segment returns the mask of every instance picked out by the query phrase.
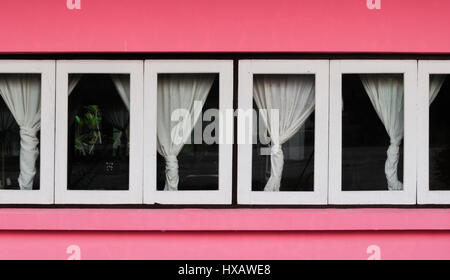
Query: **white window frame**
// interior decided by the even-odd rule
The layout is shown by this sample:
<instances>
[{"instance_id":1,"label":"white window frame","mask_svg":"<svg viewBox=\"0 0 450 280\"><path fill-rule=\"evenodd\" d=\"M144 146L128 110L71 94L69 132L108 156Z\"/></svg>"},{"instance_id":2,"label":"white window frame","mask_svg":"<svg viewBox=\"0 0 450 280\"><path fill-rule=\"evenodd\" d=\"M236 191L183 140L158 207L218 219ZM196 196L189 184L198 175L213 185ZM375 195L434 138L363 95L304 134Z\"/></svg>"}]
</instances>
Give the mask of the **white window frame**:
<instances>
[{"instance_id":1,"label":"white window frame","mask_svg":"<svg viewBox=\"0 0 450 280\"><path fill-rule=\"evenodd\" d=\"M55 108L55 60L0 60L0 74L41 74L41 119L40 142L40 190L0 190L0 204L52 204L54 200L53 194L54 186L54 140L55 118L54 108Z\"/></svg>"},{"instance_id":2,"label":"white window frame","mask_svg":"<svg viewBox=\"0 0 450 280\"><path fill-rule=\"evenodd\" d=\"M430 75L437 74L443 74L450 75L450 60L431 60L427 61L423 60L419 62L418 93L418 121L419 127L417 136L418 140L418 159L417 163L418 177L418 204L450 204L450 191L431 191L429 183L429 115L430 110L429 99Z\"/></svg>"},{"instance_id":3,"label":"white window frame","mask_svg":"<svg viewBox=\"0 0 450 280\"><path fill-rule=\"evenodd\" d=\"M249 110L253 110L253 76L256 74L314 74L316 80L315 111L314 186L314 191L310 192L274 192L252 191L252 144L247 141L244 143L238 143L238 203L245 205L322 205L327 204L328 180L328 108L329 86L329 60L240 60L239 65L239 110L244 110L238 112L238 135L253 135L253 126L248 124L253 124L253 115L247 115L243 113Z\"/></svg>"},{"instance_id":4,"label":"white window frame","mask_svg":"<svg viewBox=\"0 0 450 280\"><path fill-rule=\"evenodd\" d=\"M350 205L395 205L416 204L416 151L417 109L416 105L417 93L417 60L332 60L330 67L330 134L329 149L330 153L329 170L329 203L337 205L343 204ZM404 174L403 178L404 187L404 191L342 191L342 79L343 74L373 74L404 74L404 87L405 91L404 104Z\"/></svg>"},{"instance_id":5,"label":"white window frame","mask_svg":"<svg viewBox=\"0 0 450 280\"><path fill-rule=\"evenodd\" d=\"M61 60L57 61L56 114L57 118L56 125L56 172L55 176L56 186L55 192L56 196L55 201L58 204L142 204L143 198L142 183L143 161L142 149L143 145L143 60L135 60ZM67 152L68 130L67 126L68 120L68 74L130 74L130 141L129 190L123 191L105 191L67 190Z\"/></svg>"},{"instance_id":6,"label":"white window frame","mask_svg":"<svg viewBox=\"0 0 450 280\"><path fill-rule=\"evenodd\" d=\"M233 62L226 60L146 60L145 63L144 94L145 114L144 144L144 204L151 204L155 203L162 204L194 205L199 204L211 205L216 204L228 205L232 203L232 163L233 146L232 148L233 132ZM173 192L157 190L157 78L158 74L168 74L170 73L217 73L219 76L219 108L222 120L220 121L219 134L225 136L226 139L232 139L223 144L219 144L219 191L175 191Z\"/></svg>"}]
</instances>

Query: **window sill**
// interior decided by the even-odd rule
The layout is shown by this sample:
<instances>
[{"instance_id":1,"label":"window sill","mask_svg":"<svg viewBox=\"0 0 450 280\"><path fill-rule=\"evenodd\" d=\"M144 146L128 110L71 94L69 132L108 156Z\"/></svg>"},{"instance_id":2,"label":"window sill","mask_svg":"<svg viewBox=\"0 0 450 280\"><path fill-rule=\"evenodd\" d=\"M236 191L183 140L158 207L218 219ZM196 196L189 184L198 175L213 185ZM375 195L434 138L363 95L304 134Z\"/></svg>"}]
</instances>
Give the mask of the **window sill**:
<instances>
[{"instance_id":1,"label":"window sill","mask_svg":"<svg viewBox=\"0 0 450 280\"><path fill-rule=\"evenodd\" d=\"M450 230L450 209L228 209L182 209L176 210L130 209L126 210L108 209L0 209L0 230L33 230L58 231L62 230L81 231L349 231L372 230Z\"/></svg>"}]
</instances>

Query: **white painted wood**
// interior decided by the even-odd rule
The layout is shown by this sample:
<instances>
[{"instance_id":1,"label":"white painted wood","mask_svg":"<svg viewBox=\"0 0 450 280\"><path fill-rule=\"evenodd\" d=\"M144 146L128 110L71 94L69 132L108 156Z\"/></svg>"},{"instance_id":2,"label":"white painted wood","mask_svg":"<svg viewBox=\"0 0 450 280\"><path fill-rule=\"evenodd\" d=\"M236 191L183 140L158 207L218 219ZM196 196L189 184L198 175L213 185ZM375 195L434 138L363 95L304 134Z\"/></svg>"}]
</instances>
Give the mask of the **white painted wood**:
<instances>
[{"instance_id":1,"label":"white painted wood","mask_svg":"<svg viewBox=\"0 0 450 280\"><path fill-rule=\"evenodd\" d=\"M144 131L144 202L146 204L189 204L193 205L198 204L205 204L209 205L216 204L231 204L232 194L232 160L233 148L232 144L233 134L233 62L222 60L147 60L145 63L145 87L144 100L145 108L144 112L145 116ZM231 140L226 141L227 144L219 144L219 191L180 191L170 192L157 190L157 119L157 75L160 73L215 73L219 74L219 111L223 120L221 122L219 126L219 137L223 136Z\"/></svg>"},{"instance_id":2,"label":"white painted wood","mask_svg":"<svg viewBox=\"0 0 450 280\"><path fill-rule=\"evenodd\" d=\"M0 74L41 74L41 120L40 143L40 190L0 190L0 204L52 204L54 200L53 192L54 188L54 140L55 118L54 108L55 108L55 60L0 60Z\"/></svg>"},{"instance_id":3,"label":"white painted wood","mask_svg":"<svg viewBox=\"0 0 450 280\"><path fill-rule=\"evenodd\" d=\"M242 60L239 64L239 87L238 140L238 203L246 205L320 205L327 204L328 166L328 109L329 87L329 60ZM245 135L253 135L252 129L253 117L251 112L253 109L253 74L314 74L316 78L315 130L314 179L314 192L260 192L252 191L252 146L251 137L245 137Z\"/></svg>"},{"instance_id":4,"label":"white painted wood","mask_svg":"<svg viewBox=\"0 0 450 280\"><path fill-rule=\"evenodd\" d=\"M56 160L56 174L55 178L56 184L56 204L142 204L143 164L143 61L98 60L62 60L57 62L56 113L57 118L56 125L56 149L57 153ZM76 191L67 189L67 152L68 130L67 126L68 120L68 74L130 74L130 153L129 190L125 191Z\"/></svg>"},{"instance_id":5,"label":"white painted wood","mask_svg":"<svg viewBox=\"0 0 450 280\"><path fill-rule=\"evenodd\" d=\"M329 171L329 204L364 205L382 205L405 204L416 204L416 165L417 121L417 61L413 60L332 60L330 68L330 137L329 148L330 152ZM404 191L342 191L342 107L342 74L381 74L383 73L395 73L404 74L405 91L404 110L405 115L404 140Z\"/></svg>"},{"instance_id":6,"label":"white painted wood","mask_svg":"<svg viewBox=\"0 0 450 280\"><path fill-rule=\"evenodd\" d=\"M417 133L418 149L418 159L417 163L418 177L418 203L421 204L439 205L450 204L450 191L430 191L429 174L429 111L430 113L429 99L430 75L435 74L445 74L450 75L450 61L423 60L419 61L418 92L418 115L419 127Z\"/></svg>"}]
</instances>

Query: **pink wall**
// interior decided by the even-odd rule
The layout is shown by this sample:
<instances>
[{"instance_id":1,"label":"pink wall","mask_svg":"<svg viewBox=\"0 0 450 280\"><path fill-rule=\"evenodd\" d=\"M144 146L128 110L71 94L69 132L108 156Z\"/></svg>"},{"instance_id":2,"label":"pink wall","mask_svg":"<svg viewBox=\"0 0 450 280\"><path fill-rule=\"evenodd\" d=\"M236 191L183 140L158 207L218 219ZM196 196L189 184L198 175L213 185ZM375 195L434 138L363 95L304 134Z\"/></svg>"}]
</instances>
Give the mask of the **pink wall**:
<instances>
[{"instance_id":1,"label":"pink wall","mask_svg":"<svg viewBox=\"0 0 450 280\"><path fill-rule=\"evenodd\" d=\"M450 53L450 19L448 15L450 0L381 0L381 10L368 10L365 0L227 0L81 0L81 10L69 10L66 5L67 0L1 0L0 5L0 53L35 52L397 52Z\"/></svg>"},{"instance_id":2,"label":"pink wall","mask_svg":"<svg viewBox=\"0 0 450 280\"><path fill-rule=\"evenodd\" d=\"M226 0L81 0L81 10L69 10L66 5L67 0L1 0L0 5L0 53L111 52L295 52L450 53L450 0L382 0L382 10L368 10L365 0ZM2 210L0 214L0 259L66 259L74 255L66 249L81 250L81 259L178 259L366 259L373 255L366 251L373 244L383 259L450 259L450 214L437 210L430 213L414 210L376 210L336 212L325 210L297 210L293 212L278 212L270 210L257 210L251 215L226 211L204 216L191 212L168 212L155 219L159 211L122 210L108 211L114 214L105 216L99 210ZM220 231L205 231L215 220ZM174 226L170 232L160 232L166 225ZM194 229L188 226L192 221L196 223ZM96 231L95 222L103 231ZM132 231L134 226L142 231Z\"/></svg>"},{"instance_id":3,"label":"pink wall","mask_svg":"<svg viewBox=\"0 0 450 280\"><path fill-rule=\"evenodd\" d=\"M83 259L217 259L258 259L348 259L365 260L371 257L379 256L383 259L448 259L450 250L449 232L340 232L318 232L314 233L294 232L278 233L262 232L258 233L244 232L217 232L213 233L199 232L107 232L103 233L95 232L0 232L0 259L66 259L79 256ZM367 253L370 246L376 246L377 253Z\"/></svg>"},{"instance_id":4,"label":"pink wall","mask_svg":"<svg viewBox=\"0 0 450 280\"><path fill-rule=\"evenodd\" d=\"M93 259L370 259L450 259L450 210L378 209L355 209L339 210L327 209L305 210L266 210L262 209L222 210L193 209L177 210L139 210L49 209L45 210L34 209L0 210L0 259L66 259L70 258Z\"/></svg>"}]
</instances>

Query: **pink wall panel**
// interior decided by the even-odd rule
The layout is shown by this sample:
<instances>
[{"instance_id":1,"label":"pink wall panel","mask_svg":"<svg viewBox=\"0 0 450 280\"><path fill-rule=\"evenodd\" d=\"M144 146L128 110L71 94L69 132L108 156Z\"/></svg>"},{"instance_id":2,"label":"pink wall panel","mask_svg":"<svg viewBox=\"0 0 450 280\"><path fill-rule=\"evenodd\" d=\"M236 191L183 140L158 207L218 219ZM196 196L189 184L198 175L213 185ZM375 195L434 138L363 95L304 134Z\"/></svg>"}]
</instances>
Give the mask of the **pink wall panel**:
<instances>
[{"instance_id":1,"label":"pink wall panel","mask_svg":"<svg viewBox=\"0 0 450 280\"><path fill-rule=\"evenodd\" d=\"M450 53L450 19L448 15L450 0L381 0L381 10L371 10L367 8L367 0L226 0L81 0L81 10L67 8L67 0L0 0L0 53L73 52L395 52Z\"/></svg>"},{"instance_id":2,"label":"pink wall panel","mask_svg":"<svg viewBox=\"0 0 450 280\"><path fill-rule=\"evenodd\" d=\"M0 53L105 52L331 52L349 53L362 52L387 53L450 53L450 0L381 0L381 10L368 10L365 0L190 0L81 0L81 10L67 8L67 0L0 0ZM379 250L382 259L450 259L450 233L447 229L439 231L414 231L418 226L412 227L412 231L344 231L304 231L277 232L269 231L253 232L201 231L195 232L119 231L8 231L13 224L21 228L23 220L11 219L3 214L0 218L0 259L65 259L78 256L78 248L82 259L304 259L366 259L375 255L366 253L369 246ZM375 221L384 213L348 218L349 213L332 213L341 217L340 223L351 228L355 221L362 220L365 227L403 227L422 222L423 212L408 216L403 213L397 214L404 222L390 224L390 219L380 224ZM47 221L47 226L60 226L59 213L41 216L34 222ZM449 215L435 212L434 219L426 220L425 226L447 226L440 217ZM329 223L320 224L327 219L328 212L323 212L325 219L310 222L316 227L327 228ZM292 217L284 216L278 223L289 225ZM220 225L227 226L235 220L227 220ZM143 216L138 215L134 221L140 222ZM67 248L76 250L68 254ZM24 213L14 212L15 217ZM103 217L101 213L94 217Z\"/></svg>"},{"instance_id":3,"label":"pink wall panel","mask_svg":"<svg viewBox=\"0 0 450 280\"><path fill-rule=\"evenodd\" d=\"M271 259L348 259L366 260L370 258L393 259L450 259L450 232L339 232L307 232L276 233L266 232L256 233L252 232L230 233L221 232L211 233L198 233L174 232L168 233L156 232L152 233L122 232L86 232L82 233L56 232L0 232L0 259L66 259L79 257L83 259L202 259L254 259L258 260ZM375 248L374 252L368 253L368 248Z\"/></svg>"}]
</instances>

